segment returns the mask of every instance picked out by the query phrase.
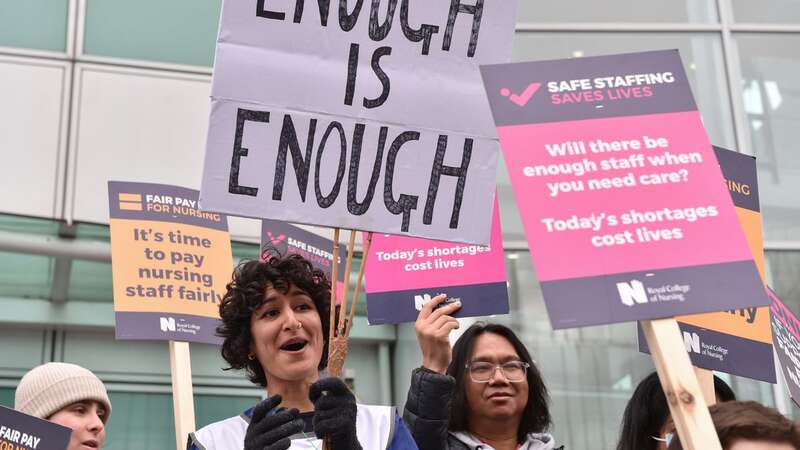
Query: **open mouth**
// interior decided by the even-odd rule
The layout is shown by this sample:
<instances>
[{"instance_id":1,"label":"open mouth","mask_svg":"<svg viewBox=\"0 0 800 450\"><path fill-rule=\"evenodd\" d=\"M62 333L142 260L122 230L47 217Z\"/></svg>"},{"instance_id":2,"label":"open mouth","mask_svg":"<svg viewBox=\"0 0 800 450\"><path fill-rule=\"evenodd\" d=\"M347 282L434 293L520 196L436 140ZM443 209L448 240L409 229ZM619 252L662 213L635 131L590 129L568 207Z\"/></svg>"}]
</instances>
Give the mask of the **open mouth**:
<instances>
[{"instance_id":1,"label":"open mouth","mask_svg":"<svg viewBox=\"0 0 800 450\"><path fill-rule=\"evenodd\" d=\"M293 352L297 352L303 350L308 343L308 341L304 339L300 338L292 338L279 347L281 351Z\"/></svg>"},{"instance_id":2,"label":"open mouth","mask_svg":"<svg viewBox=\"0 0 800 450\"><path fill-rule=\"evenodd\" d=\"M82 443L83 446L89 448L95 449L99 448L99 444L97 441L93 440L89 440Z\"/></svg>"}]
</instances>

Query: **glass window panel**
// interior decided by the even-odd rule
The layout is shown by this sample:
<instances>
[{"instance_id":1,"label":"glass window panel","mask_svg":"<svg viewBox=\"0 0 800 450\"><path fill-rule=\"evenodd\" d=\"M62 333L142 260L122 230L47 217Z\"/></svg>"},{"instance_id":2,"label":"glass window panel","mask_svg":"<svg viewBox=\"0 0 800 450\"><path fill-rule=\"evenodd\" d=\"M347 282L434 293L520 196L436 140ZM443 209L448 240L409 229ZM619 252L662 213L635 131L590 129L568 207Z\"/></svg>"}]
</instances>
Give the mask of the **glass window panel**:
<instances>
[{"instance_id":1,"label":"glass window panel","mask_svg":"<svg viewBox=\"0 0 800 450\"><path fill-rule=\"evenodd\" d=\"M633 52L675 48L679 49L694 95L712 143L728 148L734 148L735 141L720 36L713 33L688 34L684 33L605 33L591 32L581 33L540 33L517 33L515 40L515 60L539 60Z\"/></svg>"},{"instance_id":2,"label":"glass window panel","mask_svg":"<svg viewBox=\"0 0 800 450\"><path fill-rule=\"evenodd\" d=\"M0 297L21 298L34 298L43 299L50 298L53 275L53 259L49 257L16 253L0 252L0 267L4 268L0 272Z\"/></svg>"},{"instance_id":3,"label":"glass window panel","mask_svg":"<svg viewBox=\"0 0 800 450\"><path fill-rule=\"evenodd\" d=\"M64 52L66 47L66 41L68 6L68 0L26 0L22 1L0 1L0 46L16 47Z\"/></svg>"},{"instance_id":4,"label":"glass window panel","mask_svg":"<svg viewBox=\"0 0 800 450\"><path fill-rule=\"evenodd\" d=\"M800 251L767 251L766 254L768 282L782 300L794 313L800 317L800 284L797 283L800 278Z\"/></svg>"},{"instance_id":5,"label":"glass window panel","mask_svg":"<svg viewBox=\"0 0 800 450\"><path fill-rule=\"evenodd\" d=\"M737 22L756 23L761 23L770 22L788 24L796 24L800 22L800 3L795 0L762 0L758 1L748 0L731 0L733 8L734 17Z\"/></svg>"},{"instance_id":6,"label":"glass window panel","mask_svg":"<svg viewBox=\"0 0 800 450\"><path fill-rule=\"evenodd\" d=\"M240 397L209 395L195 395L195 407L196 423L198 429L205 425L231 417L240 414L244 411L256 405L261 399L257 397Z\"/></svg>"},{"instance_id":7,"label":"glass window panel","mask_svg":"<svg viewBox=\"0 0 800 450\"><path fill-rule=\"evenodd\" d=\"M177 0L173 1L143 0L132 2L124 0L94 0L87 3L85 42L84 53L93 55L212 67L220 8L220 0Z\"/></svg>"},{"instance_id":8,"label":"glass window panel","mask_svg":"<svg viewBox=\"0 0 800 450\"><path fill-rule=\"evenodd\" d=\"M14 408L15 396L15 388L0 388L0 405L10 408Z\"/></svg>"},{"instance_id":9,"label":"glass window panel","mask_svg":"<svg viewBox=\"0 0 800 450\"><path fill-rule=\"evenodd\" d=\"M767 35L747 34L736 36L741 64L744 108L749 128L750 142L755 155L758 159L760 197L766 240L800 242L800 152L797 148L796 132L800 125L800 54L797 50L800 46L800 35Z\"/></svg>"},{"instance_id":10,"label":"glass window panel","mask_svg":"<svg viewBox=\"0 0 800 450\"><path fill-rule=\"evenodd\" d=\"M79 260L72 260L71 277L68 292L69 300L113 303L112 267L110 263Z\"/></svg>"},{"instance_id":11,"label":"glass window panel","mask_svg":"<svg viewBox=\"0 0 800 450\"><path fill-rule=\"evenodd\" d=\"M562 0L558 1L532 0L518 0L518 22L546 23L555 22L674 22L678 23L682 22L701 23L719 21L715 2L708 0L699 1L693 0L676 1L672 0L652 0L644 2L639 0L610 0L593 2L582 0Z\"/></svg>"},{"instance_id":12,"label":"glass window panel","mask_svg":"<svg viewBox=\"0 0 800 450\"><path fill-rule=\"evenodd\" d=\"M175 441L172 394L116 392L112 390L109 394L113 411L107 426L107 438L104 448L115 449L146 449L169 448ZM195 395L195 403L196 423L198 428L213 422L236 415L257 403L259 399L251 397L218 396L210 395Z\"/></svg>"}]
</instances>

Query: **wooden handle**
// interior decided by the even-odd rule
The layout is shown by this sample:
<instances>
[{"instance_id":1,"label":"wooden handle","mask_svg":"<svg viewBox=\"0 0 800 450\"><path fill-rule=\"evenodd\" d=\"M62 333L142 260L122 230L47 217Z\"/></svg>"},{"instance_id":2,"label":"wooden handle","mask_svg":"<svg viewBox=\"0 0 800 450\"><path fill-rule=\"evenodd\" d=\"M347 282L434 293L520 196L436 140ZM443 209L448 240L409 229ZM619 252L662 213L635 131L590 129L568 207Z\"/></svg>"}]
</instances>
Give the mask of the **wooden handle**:
<instances>
[{"instance_id":1,"label":"wooden handle","mask_svg":"<svg viewBox=\"0 0 800 450\"><path fill-rule=\"evenodd\" d=\"M170 358L174 413L177 450L185 450L189 433L195 431L195 416L193 398L193 392L189 346L188 342L169 341Z\"/></svg>"},{"instance_id":2,"label":"wooden handle","mask_svg":"<svg viewBox=\"0 0 800 450\"><path fill-rule=\"evenodd\" d=\"M707 406L684 345L677 322L674 318L642 321L641 324L657 370L682 446L686 450L721 450L721 446L718 438Z\"/></svg>"}]
</instances>

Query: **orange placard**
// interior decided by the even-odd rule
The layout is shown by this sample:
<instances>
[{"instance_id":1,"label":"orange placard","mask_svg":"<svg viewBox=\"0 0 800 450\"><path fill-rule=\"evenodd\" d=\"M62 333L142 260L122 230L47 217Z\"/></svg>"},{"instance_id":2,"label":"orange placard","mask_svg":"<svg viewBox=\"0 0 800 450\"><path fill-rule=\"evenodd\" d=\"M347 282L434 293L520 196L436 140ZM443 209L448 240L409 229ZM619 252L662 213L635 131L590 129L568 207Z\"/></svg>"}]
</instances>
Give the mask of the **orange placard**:
<instances>
[{"instance_id":1,"label":"orange placard","mask_svg":"<svg viewBox=\"0 0 800 450\"><path fill-rule=\"evenodd\" d=\"M152 184L109 182L110 223L117 339L155 339L219 343L214 331L218 323L218 309L231 275L232 263L231 243L227 229L227 218L223 215L198 210L198 192L178 187Z\"/></svg>"}]
</instances>

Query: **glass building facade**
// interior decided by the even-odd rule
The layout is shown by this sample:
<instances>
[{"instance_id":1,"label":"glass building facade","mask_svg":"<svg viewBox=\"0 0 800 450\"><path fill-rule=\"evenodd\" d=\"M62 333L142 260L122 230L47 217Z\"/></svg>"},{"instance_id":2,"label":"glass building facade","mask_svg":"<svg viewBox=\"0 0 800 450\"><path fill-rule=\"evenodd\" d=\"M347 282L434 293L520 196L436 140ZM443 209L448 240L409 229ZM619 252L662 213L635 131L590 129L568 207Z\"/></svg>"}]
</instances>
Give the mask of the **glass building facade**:
<instances>
[{"instance_id":1,"label":"glass building facade","mask_svg":"<svg viewBox=\"0 0 800 450\"><path fill-rule=\"evenodd\" d=\"M199 187L220 0L28 0L0 2L0 135L0 404L10 406L18 378L32 367L50 360L82 364L99 374L109 387L115 411L109 424L107 449L166 448L174 443L167 343L114 341L105 182L110 179L158 182ZM793 136L800 124L800 3L792 0L650 0L562 1L519 0L514 60L551 59L678 47L712 143L757 157L769 282L796 313L800 310L800 151ZM654 369L650 358L637 351L635 323L557 331L551 330L507 174L501 163L497 174L512 313L490 319L511 325L525 341L541 369L551 393L555 437L569 449L613 448L623 408L639 380ZM347 373L364 402L403 405L411 369L421 362L412 325L367 327L362 305ZM214 346L191 346L198 426L238 413L262 395L239 374L221 370L224 365ZM757 400L800 418L783 387L724 375L741 398ZM231 219L235 257L257 257L259 225L255 220Z\"/></svg>"}]
</instances>

